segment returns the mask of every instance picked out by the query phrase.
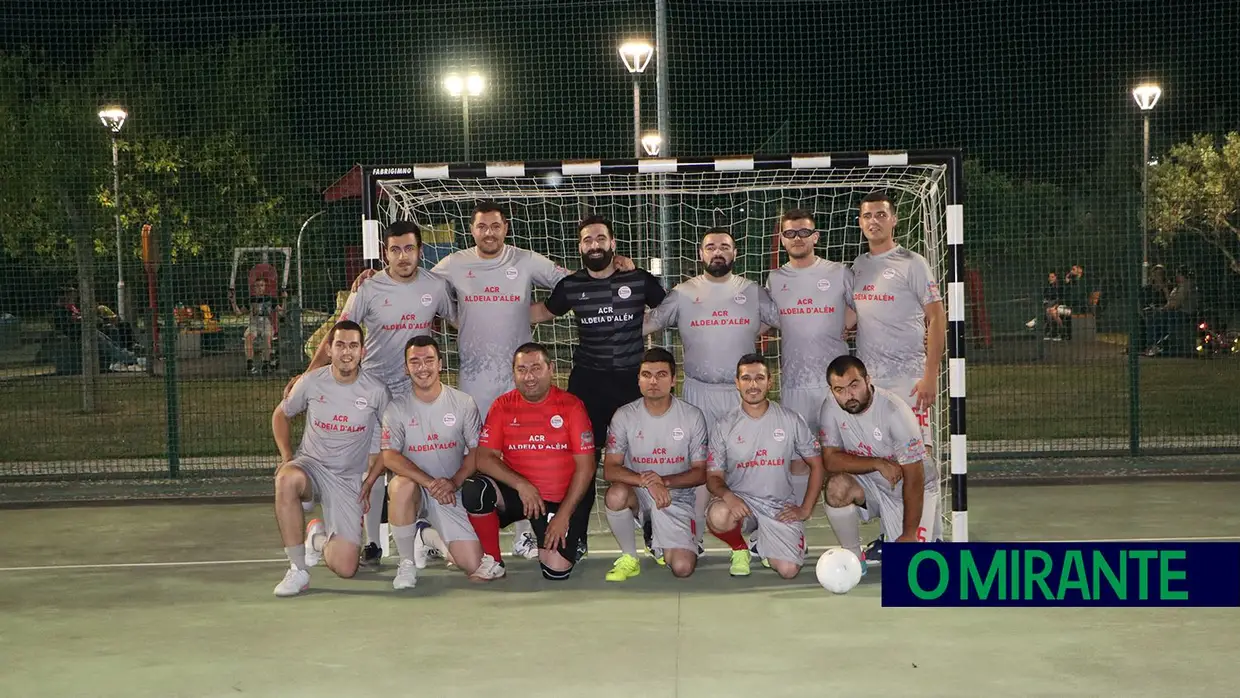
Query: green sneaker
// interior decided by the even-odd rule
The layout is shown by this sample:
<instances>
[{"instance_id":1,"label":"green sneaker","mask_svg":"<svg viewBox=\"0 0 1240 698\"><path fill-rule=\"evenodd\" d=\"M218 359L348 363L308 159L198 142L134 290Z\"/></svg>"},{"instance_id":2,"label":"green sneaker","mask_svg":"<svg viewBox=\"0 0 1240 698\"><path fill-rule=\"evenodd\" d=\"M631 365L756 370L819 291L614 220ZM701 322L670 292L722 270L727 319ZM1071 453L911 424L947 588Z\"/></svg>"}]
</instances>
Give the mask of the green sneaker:
<instances>
[{"instance_id":1,"label":"green sneaker","mask_svg":"<svg viewBox=\"0 0 1240 698\"><path fill-rule=\"evenodd\" d=\"M605 581L614 582L624 581L640 574L640 561L635 557L626 553L621 555L616 561L613 567L605 576Z\"/></svg>"},{"instance_id":2,"label":"green sneaker","mask_svg":"<svg viewBox=\"0 0 1240 698\"><path fill-rule=\"evenodd\" d=\"M746 549L744 550L733 550L731 553L731 563L729 571L731 576L746 576L750 575L750 551Z\"/></svg>"}]
</instances>

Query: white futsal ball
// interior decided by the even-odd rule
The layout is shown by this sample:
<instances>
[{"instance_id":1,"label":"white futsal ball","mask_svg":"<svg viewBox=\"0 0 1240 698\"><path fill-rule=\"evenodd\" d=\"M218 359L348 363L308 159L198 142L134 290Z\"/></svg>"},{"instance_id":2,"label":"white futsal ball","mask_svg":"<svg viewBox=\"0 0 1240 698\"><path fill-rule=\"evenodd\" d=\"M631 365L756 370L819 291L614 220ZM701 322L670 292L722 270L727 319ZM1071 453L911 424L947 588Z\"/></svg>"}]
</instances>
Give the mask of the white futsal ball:
<instances>
[{"instance_id":1,"label":"white futsal ball","mask_svg":"<svg viewBox=\"0 0 1240 698\"><path fill-rule=\"evenodd\" d=\"M835 594L846 594L858 585L862 575L862 567L859 558L849 550L842 548L832 548L823 553L817 562L816 569L817 579L822 587Z\"/></svg>"}]
</instances>

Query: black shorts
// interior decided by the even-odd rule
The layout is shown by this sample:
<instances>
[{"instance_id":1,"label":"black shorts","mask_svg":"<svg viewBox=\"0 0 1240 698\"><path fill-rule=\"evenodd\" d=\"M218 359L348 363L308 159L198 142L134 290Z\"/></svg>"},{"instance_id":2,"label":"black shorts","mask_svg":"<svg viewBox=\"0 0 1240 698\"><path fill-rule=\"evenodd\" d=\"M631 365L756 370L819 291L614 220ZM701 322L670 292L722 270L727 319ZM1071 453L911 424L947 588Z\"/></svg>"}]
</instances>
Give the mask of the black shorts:
<instances>
[{"instance_id":1,"label":"black shorts","mask_svg":"<svg viewBox=\"0 0 1240 698\"><path fill-rule=\"evenodd\" d=\"M582 400L592 424L597 457L606 443L609 424L616 411L621 407L641 397L637 369L622 371L601 371L575 367L570 374L567 391Z\"/></svg>"},{"instance_id":2,"label":"black shorts","mask_svg":"<svg viewBox=\"0 0 1240 698\"><path fill-rule=\"evenodd\" d=\"M593 504L596 496L594 479L571 516L564 546L556 552L575 565L585 553ZM519 495L515 489L503 483L486 478L494 483L502 507L498 512L500 527L504 528L518 521L525 519L524 506ZM545 549L545 537L548 524L560 507L560 502L543 501L547 513L530 521L540 549ZM487 477L479 475L475 477Z\"/></svg>"}]
</instances>

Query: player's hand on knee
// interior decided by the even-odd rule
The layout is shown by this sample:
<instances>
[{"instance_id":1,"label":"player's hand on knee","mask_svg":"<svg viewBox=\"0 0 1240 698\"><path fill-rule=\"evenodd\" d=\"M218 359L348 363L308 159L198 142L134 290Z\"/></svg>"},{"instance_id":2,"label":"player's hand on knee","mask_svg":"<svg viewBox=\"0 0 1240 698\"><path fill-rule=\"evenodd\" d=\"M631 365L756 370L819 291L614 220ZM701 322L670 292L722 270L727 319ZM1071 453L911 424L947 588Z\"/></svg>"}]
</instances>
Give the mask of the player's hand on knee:
<instances>
[{"instance_id":1,"label":"player's hand on knee","mask_svg":"<svg viewBox=\"0 0 1240 698\"><path fill-rule=\"evenodd\" d=\"M561 550L566 544L566 538L569 526L568 518L564 516L558 516L551 519L547 526L544 538L545 548L549 550Z\"/></svg>"},{"instance_id":2,"label":"player's hand on knee","mask_svg":"<svg viewBox=\"0 0 1240 698\"><path fill-rule=\"evenodd\" d=\"M672 501L671 495L669 489L660 482L652 486L647 488L657 508L662 509L671 505Z\"/></svg>"},{"instance_id":3,"label":"player's hand on knee","mask_svg":"<svg viewBox=\"0 0 1240 698\"><path fill-rule=\"evenodd\" d=\"M444 478L437 478L430 482L427 489L431 496L442 505L449 506L454 505L456 500L455 493L456 488L451 480Z\"/></svg>"},{"instance_id":4,"label":"player's hand on knee","mask_svg":"<svg viewBox=\"0 0 1240 698\"><path fill-rule=\"evenodd\" d=\"M808 520L812 515L812 506L807 512L799 505L793 504L789 504L776 516L777 520L782 522L789 523L802 522Z\"/></svg>"},{"instance_id":5,"label":"player's hand on knee","mask_svg":"<svg viewBox=\"0 0 1240 698\"><path fill-rule=\"evenodd\" d=\"M358 500L361 505L363 514L369 513L370 503L370 495L373 488L373 483L367 480L362 485Z\"/></svg>"},{"instance_id":6,"label":"player's hand on knee","mask_svg":"<svg viewBox=\"0 0 1240 698\"><path fill-rule=\"evenodd\" d=\"M903 476L903 469L897 464L891 461L883 460L878 463L878 471L893 487L899 484Z\"/></svg>"},{"instance_id":7,"label":"player's hand on knee","mask_svg":"<svg viewBox=\"0 0 1240 698\"><path fill-rule=\"evenodd\" d=\"M727 492L722 499L724 504L735 519L740 520L745 518L751 515L751 511L744 501L732 492Z\"/></svg>"},{"instance_id":8,"label":"player's hand on knee","mask_svg":"<svg viewBox=\"0 0 1240 698\"><path fill-rule=\"evenodd\" d=\"M535 486L527 481L523 481L519 486L515 488L523 504L523 512L526 518L533 519L540 517L546 513L543 501Z\"/></svg>"}]
</instances>

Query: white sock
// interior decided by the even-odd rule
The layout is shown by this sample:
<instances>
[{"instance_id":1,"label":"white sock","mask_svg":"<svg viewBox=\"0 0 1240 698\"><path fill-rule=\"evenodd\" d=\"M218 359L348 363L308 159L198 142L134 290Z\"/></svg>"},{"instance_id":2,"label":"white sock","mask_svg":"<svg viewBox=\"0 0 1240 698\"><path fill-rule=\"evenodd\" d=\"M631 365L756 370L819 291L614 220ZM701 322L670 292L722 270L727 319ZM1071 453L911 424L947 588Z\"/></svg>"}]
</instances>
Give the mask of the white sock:
<instances>
[{"instance_id":1,"label":"white sock","mask_svg":"<svg viewBox=\"0 0 1240 698\"><path fill-rule=\"evenodd\" d=\"M825 506L826 511L829 522L841 546L856 554L859 559L862 554L861 548L860 525L859 517L855 504L850 504L845 507L838 507Z\"/></svg>"},{"instance_id":2,"label":"white sock","mask_svg":"<svg viewBox=\"0 0 1240 698\"><path fill-rule=\"evenodd\" d=\"M605 507L606 516L609 526L623 553L636 557L635 519L632 510L627 507L617 512Z\"/></svg>"},{"instance_id":3,"label":"white sock","mask_svg":"<svg viewBox=\"0 0 1240 698\"><path fill-rule=\"evenodd\" d=\"M300 570L307 570L307 565L305 561L305 544L295 546L285 547L284 550L292 566Z\"/></svg>"},{"instance_id":4,"label":"white sock","mask_svg":"<svg viewBox=\"0 0 1240 698\"><path fill-rule=\"evenodd\" d=\"M417 533L415 524L400 526L391 525L390 529L395 542L398 554L401 560L413 561L413 555L415 539Z\"/></svg>"},{"instance_id":5,"label":"white sock","mask_svg":"<svg viewBox=\"0 0 1240 698\"><path fill-rule=\"evenodd\" d=\"M373 487L370 494L370 507L364 518L364 523L367 542L372 543L382 548L384 542L380 540L380 530L383 504L386 493L382 478Z\"/></svg>"}]
</instances>

